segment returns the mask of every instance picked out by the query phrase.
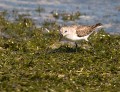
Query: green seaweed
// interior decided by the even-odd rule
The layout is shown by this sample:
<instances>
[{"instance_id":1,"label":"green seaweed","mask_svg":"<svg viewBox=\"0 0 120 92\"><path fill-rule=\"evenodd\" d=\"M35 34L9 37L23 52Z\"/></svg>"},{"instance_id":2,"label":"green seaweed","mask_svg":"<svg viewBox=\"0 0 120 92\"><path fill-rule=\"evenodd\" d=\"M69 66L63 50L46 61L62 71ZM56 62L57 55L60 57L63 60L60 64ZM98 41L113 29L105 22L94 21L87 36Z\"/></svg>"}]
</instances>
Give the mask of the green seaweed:
<instances>
[{"instance_id":1,"label":"green seaweed","mask_svg":"<svg viewBox=\"0 0 120 92\"><path fill-rule=\"evenodd\" d=\"M120 35L113 35L105 32L103 28L96 33L94 33L90 36L89 40L92 44L92 46L88 43L84 41L80 41L77 53L74 47L69 46L69 44L63 44L59 42L59 29L58 25L54 22L44 22L41 28L36 28L33 21L27 18L22 18L15 22L11 22L7 20L0 14L0 30L2 34L0 36L0 92L26 92L24 91L32 92L60 92L118 92L120 89ZM43 28L47 28L51 31L47 33L43 32L42 28ZM49 52L51 53L46 53Z\"/></svg>"}]
</instances>

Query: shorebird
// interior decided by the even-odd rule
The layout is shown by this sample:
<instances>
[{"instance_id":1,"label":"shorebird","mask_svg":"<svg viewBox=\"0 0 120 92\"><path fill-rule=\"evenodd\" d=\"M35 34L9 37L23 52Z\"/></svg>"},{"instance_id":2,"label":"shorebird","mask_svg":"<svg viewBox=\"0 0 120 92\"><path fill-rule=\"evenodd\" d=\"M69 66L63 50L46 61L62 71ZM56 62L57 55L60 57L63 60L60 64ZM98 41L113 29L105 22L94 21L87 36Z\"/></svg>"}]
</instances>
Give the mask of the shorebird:
<instances>
[{"instance_id":1,"label":"shorebird","mask_svg":"<svg viewBox=\"0 0 120 92\"><path fill-rule=\"evenodd\" d=\"M75 42L75 44L77 49L77 43L76 42L79 40L84 40L88 41L89 36L94 32L96 28L102 25L101 23L97 23L97 24L89 26L87 25L77 25L67 26L61 27L60 32L60 36L61 34L63 39L63 37L70 41Z\"/></svg>"}]
</instances>

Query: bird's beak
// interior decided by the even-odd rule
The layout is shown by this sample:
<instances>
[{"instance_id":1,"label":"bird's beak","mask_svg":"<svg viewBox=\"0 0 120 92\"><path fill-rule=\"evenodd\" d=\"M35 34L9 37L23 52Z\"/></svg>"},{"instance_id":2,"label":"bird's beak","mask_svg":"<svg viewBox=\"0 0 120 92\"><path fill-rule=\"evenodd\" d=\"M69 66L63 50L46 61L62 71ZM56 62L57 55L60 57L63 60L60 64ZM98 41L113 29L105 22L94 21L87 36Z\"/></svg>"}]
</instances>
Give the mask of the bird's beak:
<instances>
[{"instance_id":1,"label":"bird's beak","mask_svg":"<svg viewBox=\"0 0 120 92\"><path fill-rule=\"evenodd\" d=\"M62 41L60 40L64 37L63 36L60 32L60 36L59 41Z\"/></svg>"}]
</instances>

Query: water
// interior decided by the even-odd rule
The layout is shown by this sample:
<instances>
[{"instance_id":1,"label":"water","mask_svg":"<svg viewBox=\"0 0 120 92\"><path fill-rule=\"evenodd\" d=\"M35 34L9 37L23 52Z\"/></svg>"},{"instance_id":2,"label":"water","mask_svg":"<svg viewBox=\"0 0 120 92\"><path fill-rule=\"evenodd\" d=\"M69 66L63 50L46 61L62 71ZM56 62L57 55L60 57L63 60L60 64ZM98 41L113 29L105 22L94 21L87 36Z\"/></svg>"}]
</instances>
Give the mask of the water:
<instances>
[{"instance_id":1,"label":"water","mask_svg":"<svg viewBox=\"0 0 120 92\"><path fill-rule=\"evenodd\" d=\"M12 11L13 10L18 10L19 12L19 14L25 14L27 12L34 21L39 25L45 20L51 20L56 21L62 24L68 23L85 24L94 24L99 22L103 24L106 31L109 32L117 33L118 31L120 34L120 0L58 0L60 1L56 0L0 0L0 11L4 10L8 10L10 14ZM80 19L73 21L65 22L59 19L60 20L55 20L51 13L53 10L56 11L65 11L70 13L73 12L79 11L84 15L80 16ZM35 11L39 6L45 9L45 12L40 13L40 15ZM12 17L9 18L12 20Z\"/></svg>"}]
</instances>

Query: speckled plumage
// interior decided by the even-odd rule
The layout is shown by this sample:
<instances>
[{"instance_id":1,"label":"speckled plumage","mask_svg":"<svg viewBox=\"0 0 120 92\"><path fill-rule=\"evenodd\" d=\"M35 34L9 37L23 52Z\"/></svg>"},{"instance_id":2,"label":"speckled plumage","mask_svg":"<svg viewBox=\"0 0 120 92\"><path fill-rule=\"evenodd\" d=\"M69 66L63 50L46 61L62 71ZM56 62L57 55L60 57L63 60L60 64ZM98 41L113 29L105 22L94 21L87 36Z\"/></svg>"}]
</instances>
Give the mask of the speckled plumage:
<instances>
[{"instance_id":1,"label":"speckled plumage","mask_svg":"<svg viewBox=\"0 0 120 92\"><path fill-rule=\"evenodd\" d=\"M73 41L81 40L85 39L84 40L88 41L88 38L92 33L98 26L101 26L101 23L97 23L97 24L89 26L85 25L75 25L62 27L60 30L60 33L66 38Z\"/></svg>"}]
</instances>

